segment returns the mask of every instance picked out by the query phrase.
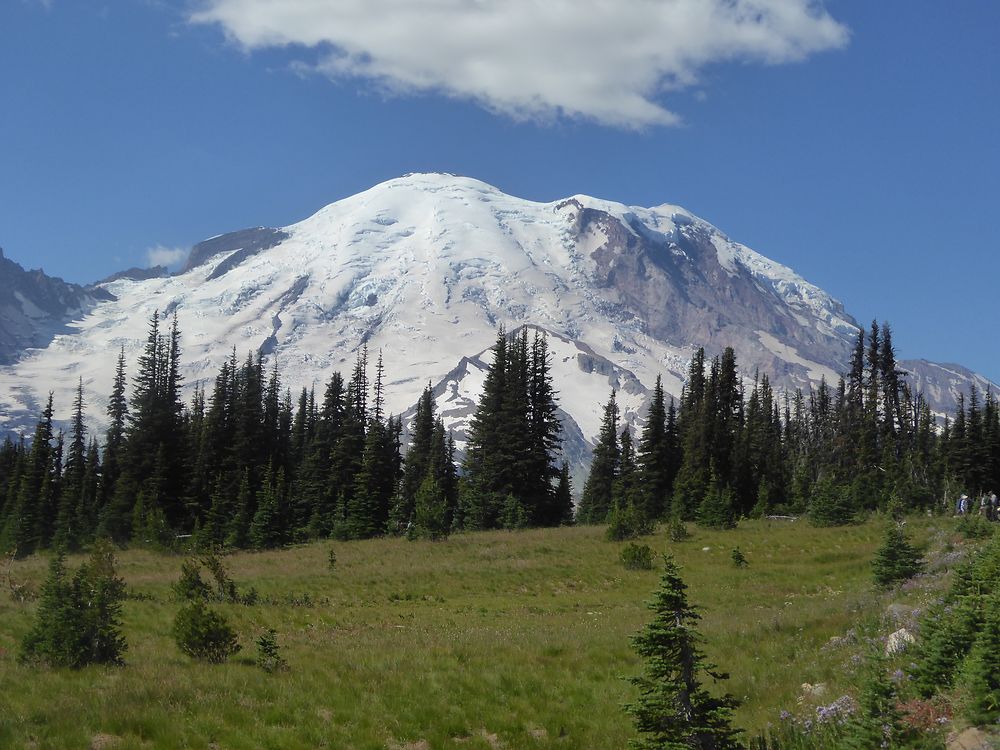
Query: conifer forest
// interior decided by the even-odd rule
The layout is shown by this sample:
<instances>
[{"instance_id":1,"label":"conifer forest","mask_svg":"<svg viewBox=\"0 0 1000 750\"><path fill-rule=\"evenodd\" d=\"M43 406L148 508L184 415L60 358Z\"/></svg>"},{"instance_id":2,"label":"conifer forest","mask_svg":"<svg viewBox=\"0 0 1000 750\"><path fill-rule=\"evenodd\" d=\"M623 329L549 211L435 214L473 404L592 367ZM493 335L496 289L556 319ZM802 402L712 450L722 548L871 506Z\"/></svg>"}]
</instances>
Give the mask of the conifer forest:
<instances>
[{"instance_id":1,"label":"conifer forest","mask_svg":"<svg viewBox=\"0 0 1000 750\"><path fill-rule=\"evenodd\" d=\"M210 389L196 386L189 404L181 400L182 335L175 317L169 327L154 314L142 353L130 375L123 351L118 357L103 436L88 433L81 384L68 434L54 433L51 397L30 439L6 440L0 451L0 547L25 555L43 548L77 549L96 538L168 548L180 537L202 548L271 548L312 538L359 539L399 533L440 537L452 531L604 522L612 518L639 525L660 520L692 521L724 529L741 517L804 513L819 525L847 524L861 512L894 507L939 511L962 491L975 497L1000 485L1000 411L995 394L970 391L940 428L921 394L912 390L896 366L890 327L884 324L859 333L848 372L835 384L823 382L811 392L775 393L766 375L741 373L731 348L710 360L702 349L692 358L680 403L666 399L658 378L646 419L637 435L620 426L614 391L606 403L591 468L575 511L567 464L561 462L558 383L552 382L545 336L499 331L461 465L457 465L455 443L438 416L429 384L409 426L383 409L385 372L363 347L350 374L333 373L322 392L285 390L277 362L267 365L260 354L233 355L223 364Z\"/></svg>"}]
</instances>

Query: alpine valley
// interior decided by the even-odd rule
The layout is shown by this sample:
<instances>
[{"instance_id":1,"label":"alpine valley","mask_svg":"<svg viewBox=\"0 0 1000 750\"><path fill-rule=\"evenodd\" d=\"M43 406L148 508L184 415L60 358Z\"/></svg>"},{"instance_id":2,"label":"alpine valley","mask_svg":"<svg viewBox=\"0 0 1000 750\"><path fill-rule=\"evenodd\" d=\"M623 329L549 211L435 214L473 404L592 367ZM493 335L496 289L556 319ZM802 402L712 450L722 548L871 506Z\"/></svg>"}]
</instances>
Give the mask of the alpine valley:
<instances>
[{"instance_id":1,"label":"alpine valley","mask_svg":"<svg viewBox=\"0 0 1000 750\"><path fill-rule=\"evenodd\" d=\"M475 179L442 174L415 174L395 179L327 206L302 222L283 228L260 227L217 236L194 246L182 270L132 269L85 288L63 282L0 257L0 424L6 432L29 434L49 392L53 391L57 418L68 419L80 377L93 426L100 427L120 347L132 367L143 346L152 314L177 317L181 332L184 385L208 384L234 348L241 358L250 350L278 359L285 387L321 389L335 369L348 373L362 345L385 359L387 409L397 414L409 414L428 381L433 387L439 409L459 446L477 401L499 325L510 331L528 325L547 334L564 430L565 449L575 475L582 475L600 425L602 405L615 388L625 422L640 420L657 374L669 395L680 396L688 360L699 345L711 356L731 345L744 373L765 372L779 390L815 386L823 377L833 385L846 369L859 325L836 299L787 268L728 238L712 225L675 205L640 208L580 195L546 204L517 199ZM939 414L954 410L958 394L990 383L961 366L903 359L898 364Z\"/></svg>"}]
</instances>

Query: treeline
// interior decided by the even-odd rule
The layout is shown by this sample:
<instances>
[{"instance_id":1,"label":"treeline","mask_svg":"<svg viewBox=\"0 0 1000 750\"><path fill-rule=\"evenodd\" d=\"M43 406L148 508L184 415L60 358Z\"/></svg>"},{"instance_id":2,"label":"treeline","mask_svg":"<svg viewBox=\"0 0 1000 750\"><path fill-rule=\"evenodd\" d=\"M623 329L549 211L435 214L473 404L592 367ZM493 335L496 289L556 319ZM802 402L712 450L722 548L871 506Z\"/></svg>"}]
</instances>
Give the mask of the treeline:
<instances>
[{"instance_id":1,"label":"treeline","mask_svg":"<svg viewBox=\"0 0 1000 750\"><path fill-rule=\"evenodd\" d=\"M746 386L731 348L709 362L701 349L692 360L679 404L667 399L658 377L649 411L637 439L619 424L619 411L612 391L575 519L568 466L562 462L558 406L546 337L523 328L511 336L500 329L459 472L453 440L440 420L429 385L419 400L404 453L402 418L384 413L384 373L380 355L370 380L367 350L362 349L348 378L335 372L321 392L303 388L296 398L283 386L277 363L266 369L260 354L239 361L234 350L208 389L197 386L189 403L182 402L180 335L176 318L166 331L155 314L129 387L124 351L119 355L106 412L109 425L101 445L86 429L82 383L77 392L69 434L55 434L51 396L29 444L6 440L0 449L0 548L27 554L41 548L75 549L97 538L169 546L180 536L201 547L266 548L314 538L356 539L394 533L440 537L454 530L605 522L646 529L653 520L696 520L709 526L730 527L740 516L806 512L819 524L846 523L859 512L892 505L921 509L964 491L973 496L1000 486L1000 409L993 394L973 391L940 431L927 404L898 371L888 324L859 333L849 372L832 388L824 379L814 391L776 395L766 375L759 374Z\"/></svg>"},{"instance_id":2,"label":"treeline","mask_svg":"<svg viewBox=\"0 0 1000 750\"><path fill-rule=\"evenodd\" d=\"M321 394L304 388L295 399L282 385L277 363L266 370L260 354L238 361L235 351L220 369L210 390L197 386L189 404L181 400L180 335L176 318L165 332L155 313L129 389L124 352L119 355L107 412L109 424L102 446L86 429L82 382L78 388L69 435L54 433L51 395L29 444L7 440L0 449L0 548L24 555L43 548L75 549L105 536L117 542L172 546L179 537L198 547L267 548L314 538L358 539L393 533L439 537L455 529L557 524L572 518L567 468L557 469L559 424L545 337L499 333L482 400L473 422L462 482L455 464L455 445L436 412L430 385L424 391L417 406L404 459L402 418L384 413L384 370L380 355L370 381L367 350L363 348L348 378L334 372Z\"/></svg>"},{"instance_id":3,"label":"treeline","mask_svg":"<svg viewBox=\"0 0 1000 750\"><path fill-rule=\"evenodd\" d=\"M629 429L621 430L614 392L605 406L602 426L577 518L595 523L627 517L638 521L662 519L695 520L712 527L729 527L741 516L807 512L816 523L826 525L848 523L860 512L896 505L923 510L964 491L974 497L1000 486L1000 409L991 391L982 396L974 388L940 431L925 399L911 388L897 367L890 326L873 322L869 332L859 331L848 373L833 387L823 379L815 390L776 395L766 375L757 373L748 389L743 383L732 348L708 362L702 349L692 359L679 405L666 400L658 378L649 412L636 446Z\"/></svg>"}]
</instances>

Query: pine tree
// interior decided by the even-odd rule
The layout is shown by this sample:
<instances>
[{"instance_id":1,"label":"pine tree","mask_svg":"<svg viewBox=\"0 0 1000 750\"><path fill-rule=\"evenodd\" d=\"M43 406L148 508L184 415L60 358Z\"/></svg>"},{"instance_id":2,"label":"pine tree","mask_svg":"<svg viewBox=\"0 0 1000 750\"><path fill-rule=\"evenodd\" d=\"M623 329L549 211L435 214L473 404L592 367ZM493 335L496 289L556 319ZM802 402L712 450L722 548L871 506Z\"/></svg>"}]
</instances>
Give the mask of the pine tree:
<instances>
[{"instance_id":1,"label":"pine tree","mask_svg":"<svg viewBox=\"0 0 1000 750\"><path fill-rule=\"evenodd\" d=\"M590 472L586 481L577 514L577 521L581 523L603 523L612 507L614 487L620 468L620 449L617 430L619 414L615 391L612 391L609 399L605 406L601 429L594 449Z\"/></svg>"},{"instance_id":2,"label":"pine tree","mask_svg":"<svg viewBox=\"0 0 1000 750\"><path fill-rule=\"evenodd\" d=\"M564 461L561 466L558 482L555 495L555 505L558 510L558 515L560 524L567 525L573 522L574 509L572 493L572 488L569 470L569 464Z\"/></svg>"},{"instance_id":3,"label":"pine tree","mask_svg":"<svg viewBox=\"0 0 1000 750\"><path fill-rule=\"evenodd\" d=\"M120 664L127 646L121 631L121 604L125 596L125 582L116 575L114 555L110 544L102 542L96 545L89 559L70 580L66 571L64 555L60 552L52 559L49 575L44 585L34 625L24 638L21 645L21 659L28 663L40 662L56 667L79 668L91 663Z\"/></svg>"},{"instance_id":4,"label":"pine tree","mask_svg":"<svg viewBox=\"0 0 1000 750\"><path fill-rule=\"evenodd\" d=\"M448 510L446 497L440 485L431 472L428 472L418 491L415 501L413 523L408 536L438 539L448 536L449 526L447 515Z\"/></svg>"},{"instance_id":5,"label":"pine tree","mask_svg":"<svg viewBox=\"0 0 1000 750\"><path fill-rule=\"evenodd\" d=\"M262 487L253 518L248 531L248 541L256 549L267 549L280 546L284 541L284 528L282 509L285 490L284 468L279 468L276 476L272 467L269 466L266 479Z\"/></svg>"},{"instance_id":6,"label":"pine tree","mask_svg":"<svg viewBox=\"0 0 1000 750\"><path fill-rule=\"evenodd\" d=\"M652 399L639 443L637 459L642 495L641 509L647 518L656 519L663 517L667 510L673 479L670 469L671 455L667 430L667 414L661 378L658 374L654 387Z\"/></svg>"},{"instance_id":7,"label":"pine tree","mask_svg":"<svg viewBox=\"0 0 1000 750\"><path fill-rule=\"evenodd\" d=\"M396 510L395 516L404 526L412 517L417 492L427 475L430 460L435 418L435 401L429 382L420 396L411 428L410 444L405 456L405 465L399 506Z\"/></svg>"},{"instance_id":8,"label":"pine tree","mask_svg":"<svg viewBox=\"0 0 1000 750\"><path fill-rule=\"evenodd\" d=\"M886 529L882 544L878 550L872 564L874 581L879 586L885 588L916 575L921 569L920 556L916 549L908 542L900 525L892 521Z\"/></svg>"},{"instance_id":9,"label":"pine tree","mask_svg":"<svg viewBox=\"0 0 1000 750\"><path fill-rule=\"evenodd\" d=\"M844 735L840 740L840 746L850 750L871 750L875 748L899 748L902 732L896 690L888 675L885 660L879 653L870 654L861 686L859 698L859 709L847 725Z\"/></svg>"},{"instance_id":10,"label":"pine tree","mask_svg":"<svg viewBox=\"0 0 1000 750\"><path fill-rule=\"evenodd\" d=\"M484 381L483 390L470 424L460 492L461 516L464 527L468 529L492 528L497 525L501 506L508 490L507 473L503 441L502 417L507 389L508 359L508 341L504 328L500 326L492 351L493 356Z\"/></svg>"},{"instance_id":11,"label":"pine tree","mask_svg":"<svg viewBox=\"0 0 1000 750\"><path fill-rule=\"evenodd\" d=\"M632 641L634 650L645 660L643 674L630 680L639 690L639 698L625 708L632 715L641 738L629 743L636 750L656 750L694 748L700 750L735 750L741 746L737 739L738 731L732 727L732 713L739 703L731 696L713 697L702 685L705 675L716 681L728 678L708 662L701 650L701 637L695 628L700 615L688 604L685 585L673 560L667 556L659 590L648 606L655 618Z\"/></svg>"},{"instance_id":12,"label":"pine tree","mask_svg":"<svg viewBox=\"0 0 1000 750\"><path fill-rule=\"evenodd\" d=\"M84 500L84 483L87 470L87 454L86 431L84 420L83 382L81 377L78 382L77 391L73 406L72 431L66 460L64 478L57 506L57 515L53 540L54 545L68 551L77 549L83 540L83 532L78 526L81 516L81 504Z\"/></svg>"},{"instance_id":13,"label":"pine tree","mask_svg":"<svg viewBox=\"0 0 1000 750\"><path fill-rule=\"evenodd\" d=\"M18 556L27 556L47 542L45 533L46 523L52 519L46 519L45 514L51 512L52 475L54 471L54 452L51 442L53 438L52 424L53 412L53 400L50 392L46 406L36 427L30 449L24 461L24 469L17 487L17 494L10 503L12 507L8 513L2 535L3 549L13 549Z\"/></svg>"},{"instance_id":14,"label":"pine tree","mask_svg":"<svg viewBox=\"0 0 1000 750\"><path fill-rule=\"evenodd\" d=\"M708 490L697 510L697 523L708 528L721 529L733 528L736 524L733 493L731 489L723 484L715 473L714 464L710 469L710 478Z\"/></svg>"},{"instance_id":15,"label":"pine tree","mask_svg":"<svg viewBox=\"0 0 1000 750\"><path fill-rule=\"evenodd\" d=\"M985 597L982 628L978 633L964 669L963 684L968 695L965 711L966 717L972 725L995 725L1000 718L1000 593L995 592Z\"/></svg>"}]
</instances>

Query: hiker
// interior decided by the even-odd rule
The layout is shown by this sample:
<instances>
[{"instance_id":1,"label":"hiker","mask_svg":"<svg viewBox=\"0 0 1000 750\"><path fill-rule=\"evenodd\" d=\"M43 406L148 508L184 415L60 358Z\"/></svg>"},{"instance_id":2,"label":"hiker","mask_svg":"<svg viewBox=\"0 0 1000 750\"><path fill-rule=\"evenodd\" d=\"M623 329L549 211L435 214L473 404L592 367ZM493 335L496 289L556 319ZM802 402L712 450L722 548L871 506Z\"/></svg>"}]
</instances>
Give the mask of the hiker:
<instances>
[{"instance_id":1,"label":"hiker","mask_svg":"<svg viewBox=\"0 0 1000 750\"><path fill-rule=\"evenodd\" d=\"M990 521L993 522L997 521L998 499L996 493L991 490L989 493L988 501L987 516Z\"/></svg>"},{"instance_id":2,"label":"hiker","mask_svg":"<svg viewBox=\"0 0 1000 750\"><path fill-rule=\"evenodd\" d=\"M957 507L957 511L958 515L964 515L968 512L969 506L969 499L967 495L963 493L958 500Z\"/></svg>"}]
</instances>

